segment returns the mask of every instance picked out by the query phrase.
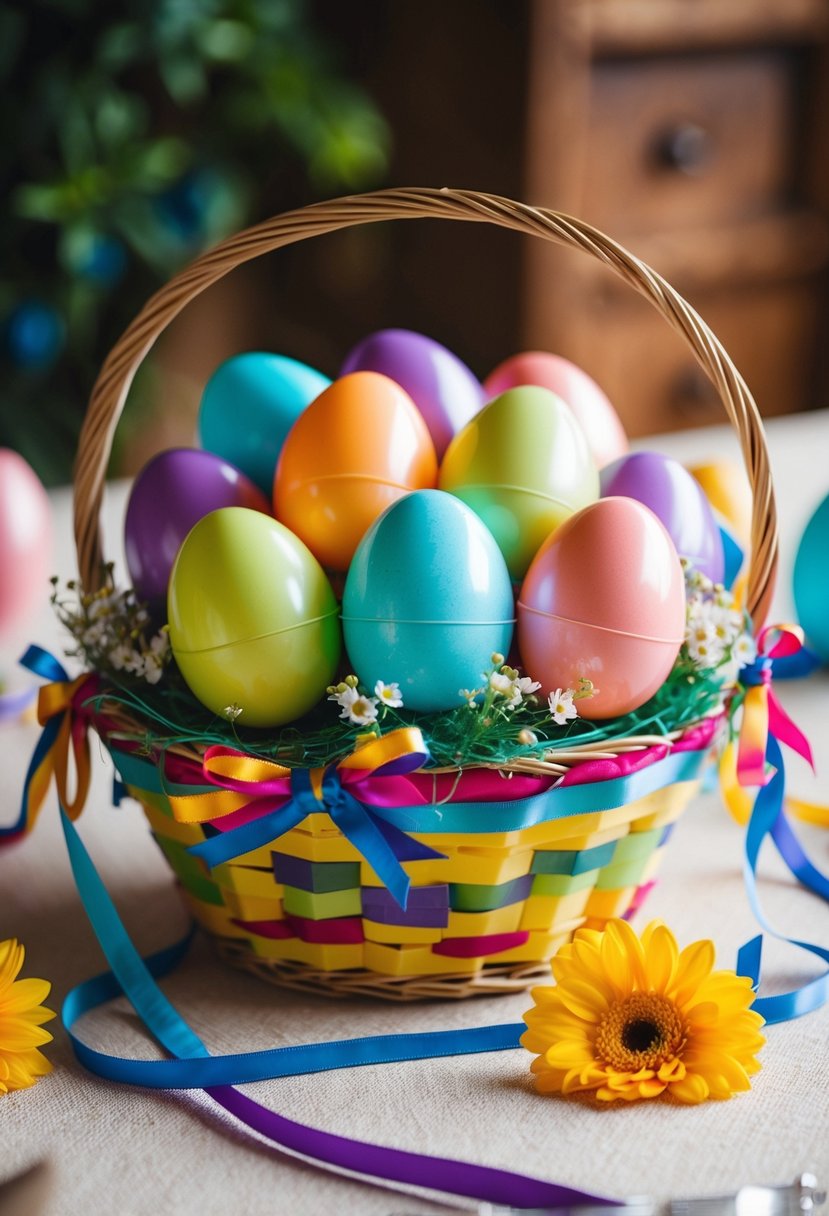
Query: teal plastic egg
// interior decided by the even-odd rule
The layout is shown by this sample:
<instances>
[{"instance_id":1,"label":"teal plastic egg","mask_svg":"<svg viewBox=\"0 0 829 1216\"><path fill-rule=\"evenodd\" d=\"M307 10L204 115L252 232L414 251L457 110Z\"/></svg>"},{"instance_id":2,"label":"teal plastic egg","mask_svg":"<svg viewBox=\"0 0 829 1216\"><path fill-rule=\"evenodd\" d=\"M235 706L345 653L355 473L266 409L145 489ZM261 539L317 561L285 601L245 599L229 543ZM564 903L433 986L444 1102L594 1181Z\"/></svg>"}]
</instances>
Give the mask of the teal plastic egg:
<instances>
[{"instance_id":1,"label":"teal plastic egg","mask_svg":"<svg viewBox=\"0 0 829 1216\"><path fill-rule=\"evenodd\" d=\"M480 687L483 671L490 666L492 652L508 653L513 631L513 599L508 569L495 540L478 516L456 497L436 490L418 490L396 501L370 527L357 548L346 579L342 608L345 645L353 669L365 686L372 690L378 680L399 683L405 707L426 712L452 709L460 705L459 689Z\"/></svg>"},{"instance_id":2,"label":"teal plastic egg","mask_svg":"<svg viewBox=\"0 0 829 1216\"><path fill-rule=\"evenodd\" d=\"M825 663L829 661L829 564L826 557L829 552L829 495L819 505L810 519L801 537L796 556L793 575L793 589L798 619L805 633L807 640Z\"/></svg>"},{"instance_id":3,"label":"teal plastic egg","mask_svg":"<svg viewBox=\"0 0 829 1216\"><path fill-rule=\"evenodd\" d=\"M543 541L573 513L599 497L599 477L585 436L572 411L561 398L543 387L522 386L510 389L489 403L452 440L441 463L439 487L461 498L482 518L497 540L513 578L522 578Z\"/></svg>"},{"instance_id":4,"label":"teal plastic egg","mask_svg":"<svg viewBox=\"0 0 829 1216\"><path fill-rule=\"evenodd\" d=\"M228 461L242 471L271 498L275 467L287 433L306 406L330 385L330 379L309 366L286 356L261 352L247 352L228 359L216 369L205 386L198 416L198 433L201 446Z\"/></svg>"},{"instance_id":5,"label":"teal plastic egg","mask_svg":"<svg viewBox=\"0 0 829 1216\"><path fill-rule=\"evenodd\" d=\"M321 699L336 670L342 646L336 599L324 571L305 545L284 526L256 510L228 506L204 516L186 536L170 575L168 607L171 646L179 669L195 697L219 716L230 706L240 707L239 725L276 726L299 718Z\"/></svg>"}]
</instances>

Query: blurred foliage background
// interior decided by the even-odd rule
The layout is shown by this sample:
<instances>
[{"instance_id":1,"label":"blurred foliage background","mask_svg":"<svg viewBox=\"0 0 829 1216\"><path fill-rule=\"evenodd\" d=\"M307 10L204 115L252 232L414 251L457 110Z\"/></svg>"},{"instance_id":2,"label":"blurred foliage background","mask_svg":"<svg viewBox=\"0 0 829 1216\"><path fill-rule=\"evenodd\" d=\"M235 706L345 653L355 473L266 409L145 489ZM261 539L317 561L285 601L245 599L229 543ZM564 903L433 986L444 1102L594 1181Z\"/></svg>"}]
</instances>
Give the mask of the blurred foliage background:
<instances>
[{"instance_id":1,"label":"blurred foliage background","mask_svg":"<svg viewBox=\"0 0 829 1216\"><path fill-rule=\"evenodd\" d=\"M389 128L374 102L351 78L334 39L322 32L305 0L0 0L0 176L6 213L0 231L0 367L0 444L21 451L47 484L68 482L87 396L104 355L155 288L192 257L233 230L273 212L321 197L382 184L389 156ZM142 377L135 388L141 410ZM152 385L151 365L142 381Z\"/></svg>"}]
</instances>

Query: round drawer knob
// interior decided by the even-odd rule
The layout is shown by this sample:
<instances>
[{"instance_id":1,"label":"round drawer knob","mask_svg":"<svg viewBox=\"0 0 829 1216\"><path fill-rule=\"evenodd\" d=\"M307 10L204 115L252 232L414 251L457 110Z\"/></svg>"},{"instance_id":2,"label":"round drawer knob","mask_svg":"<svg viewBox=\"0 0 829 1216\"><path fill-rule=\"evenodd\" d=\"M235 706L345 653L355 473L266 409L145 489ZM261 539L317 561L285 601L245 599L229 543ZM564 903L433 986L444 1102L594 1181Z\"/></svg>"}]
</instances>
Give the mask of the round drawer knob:
<instances>
[{"instance_id":1,"label":"round drawer knob","mask_svg":"<svg viewBox=\"0 0 829 1216\"><path fill-rule=\"evenodd\" d=\"M670 127L659 134L655 142L656 159L661 166L690 176L696 176L703 172L710 161L713 153L713 141L709 131L693 122L681 122Z\"/></svg>"}]
</instances>

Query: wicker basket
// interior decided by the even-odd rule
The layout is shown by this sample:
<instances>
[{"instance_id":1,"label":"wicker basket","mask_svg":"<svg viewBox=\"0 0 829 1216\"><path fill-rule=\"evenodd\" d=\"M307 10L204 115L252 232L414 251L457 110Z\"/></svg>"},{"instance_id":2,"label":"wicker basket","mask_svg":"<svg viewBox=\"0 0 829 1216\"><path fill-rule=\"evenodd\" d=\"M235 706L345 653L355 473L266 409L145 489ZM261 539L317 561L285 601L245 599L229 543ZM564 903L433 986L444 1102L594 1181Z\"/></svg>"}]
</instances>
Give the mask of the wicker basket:
<instances>
[{"instance_id":1,"label":"wicker basket","mask_svg":"<svg viewBox=\"0 0 829 1216\"><path fill-rule=\"evenodd\" d=\"M631 912L650 885L670 829L692 796L711 747L710 721L678 738L628 738L555 755L555 764L525 757L487 775L499 786L490 804L465 801L470 772L425 772L411 776L427 794L421 816L406 821L406 833L444 856L402 863L413 885L405 911L396 904L356 847L336 826L323 807L281 836L210 871L187 851L212 829L175 818L165 755L149 758L123 746L123 734L106 705L97 701L84 709L110 751L129 792L141 802L155 838L170 862L193 914L230 961L277 983L332 994L368 994L399 1000L516 991L547 971L547 960L577 927ZM103 568L98 523L111 440L134 373L166 325L201 291L243 262L303 239L363 223L423 218L485 222L582 250L602 262L651 302L689 346L716 388L740 440L754 497L747 608L759 628L771 595L777 559L776 514L762 424L749 391L715 336L682 298L657 274L598 231L572 218L492 196L454 190L400 189L320 203L279 216L229 239L195 261L152 298L107 358L93 392L81 437L75 477L75 530L81 582L88 592L100 586ZM179 754L178 792L203 785L199 747ZM618 755L638 774L635 799L612 762ZM509 809L530 803L536 808L516 830ZM442 830L441 807L452 805L453 831Z\"/></svg>"}]
</instances>

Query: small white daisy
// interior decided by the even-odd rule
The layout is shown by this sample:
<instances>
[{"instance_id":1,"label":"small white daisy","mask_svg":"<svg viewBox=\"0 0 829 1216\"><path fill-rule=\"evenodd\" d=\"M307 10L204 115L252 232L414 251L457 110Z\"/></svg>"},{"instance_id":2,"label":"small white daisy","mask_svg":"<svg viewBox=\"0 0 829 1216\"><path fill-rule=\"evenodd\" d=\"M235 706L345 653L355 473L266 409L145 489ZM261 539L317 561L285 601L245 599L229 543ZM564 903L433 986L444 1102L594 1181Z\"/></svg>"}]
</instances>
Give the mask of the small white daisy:
<instances>
[{"instance_id":1,"label":"small white daisy","mask_svg":"<svg viewBox=\"0 0 829 1216\"><path fill-rule=\"evenodd\" d=\"M365 696L352 686L347 686L344 691L338 693L328 698L336 701L341 707L340 717L358 725L367 725L377 720L377 699Z\"/></svg>"},{"instance_id":2,"label":"small white daisy","mask_svg":"<svg viewBox=\"0 0 829 1216\"><path fill-rule=\"evenodd\" d=\"M548 695L548 703L551 716L556 724L563 725L578 716L578 710L574 703L574 689L563 690L559 688Z\"/></svg>"},{"instance_id":3,"label":"small white daisy","mask_svg":"<svg viewBox=\"0 0 829 1216\"><path fill-rule=\"evenodd\" d=\"M391 708L401 707L404 704L399 683L395 682L387 684L380 680L375 683L374 691L375 695L379 702Z\"/></svg>"}]
</instances>

